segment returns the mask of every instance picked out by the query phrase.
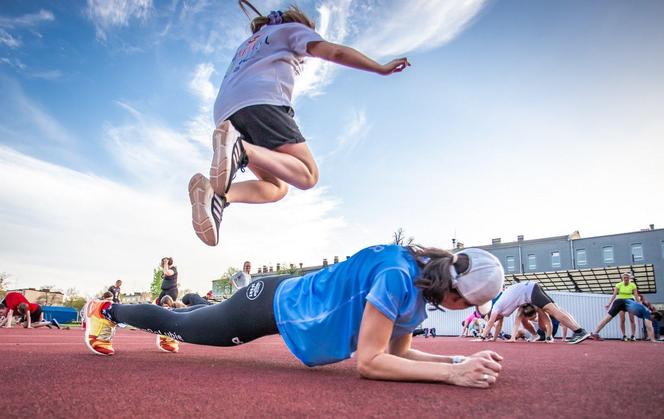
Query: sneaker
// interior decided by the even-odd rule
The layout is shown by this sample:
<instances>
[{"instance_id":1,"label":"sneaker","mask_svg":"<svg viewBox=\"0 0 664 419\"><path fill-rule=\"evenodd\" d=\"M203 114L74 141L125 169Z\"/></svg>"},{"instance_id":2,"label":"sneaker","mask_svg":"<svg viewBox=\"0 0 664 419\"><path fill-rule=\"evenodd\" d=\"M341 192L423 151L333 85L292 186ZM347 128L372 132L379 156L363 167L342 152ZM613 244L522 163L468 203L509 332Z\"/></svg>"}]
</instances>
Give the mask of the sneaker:
<instances>
[{"instance_id":1,"label":"sneaker","mask_svg":"<svg viewBox=\"0 0 664 419\"><path fill-rule=\"evenodd\" d=\"M632 335L629 340L631 341L635 341L636 340L634 335Z\"/></svg>"},{"instance_id":2,"label":"sneaker","mask_svg":"<svg viewBox=\"0 0 664 419\"><path fill-rule=\"evenodd\" d=\"M158 335L156 342L158 349L164 352L177 353L179 350L179 344L177 340L162 335Z\"/></svg>"},{"instance_id":3,"label":"sneaker","mask_svg":"<svg viewBox=\"0 0 664 419\"><path fill-rule=\"evenodd\" d=\"M101 312L104 308L108 307L111 303L107 301L97 300L91 300L86 304L84 313L85 325L85 343L87 348L93 353L100 355L113 355L114 351L112 345L112 341L115 329L115 324L103 316Z\"/></svg>"},{"instance_id":4,"label":"sneaker","mask_svg":"<svg viewBox=\"0 0 664 419\"><path fill-rule=\"evenodd\" d=\"M624 335L623 334L622 341L627 342L628 340L628 338Z\"/></svg>"},{"instance_id":5,"label":"sneaker","mask_svg":"<svg viewBox=\"0 0 664 419\"><path fill-rule=\"evenodd\" d=\"M56 327L57 329L61 329L61 327L59 323L56 319L52 319L50 322L51 325Z\"/></svg>"},{"instance_id":6,"label":"sneaker","mask_svg":"<svg viewBox=\"0 0 664 419\"><path fill-rule=\"evenodd\" d=\"M212 187L216 194L223 196L227 193L236 174L238 169L243 172L248 163L248 159L242 143L242 136L234 140L230 139L231 131L230 121L224 121L219 129L215 129L213 136L213 148L214 152L210 170L210 180Z\"/></svg>"},{"instance_id":7,"label":"sneaker","mask_svg":"<svg viewBox=\"0 0 664 419\"><path fill-rule=\"evenodd\" d=\"M215 194L208 179L198 172L191 179L189 183L189 195L192 208L192 225L198 237L206 244L210 246L217 246L219 239L219 229L224 209L229 205L224 197Z\"/></svg>"},{"instance_id":8,"label":"sneaker","mask_svg":"<svg viewBox=\"0 0 664 419\"><path fill-rule=\"evenodd\" d=\"M602 341L604 339L597 333L591 333L591 338L598 341Z\"/></svg>"},{"instance_id":9,"label":"sneaker","mask_svg":"<svg viewBox=\"0 0 664 419\"><path fill-rule=\"evenodd\" d=\"M436 329L431 327L430 332L431 337L435 338L437 336L436 333Z\"/></svg>"},{"instance_id":10,"label":"sneaker","mask_svg":"<svg viewBox=\"0 0 664 419\"><path fill-rule=\"evenodd\" d=\"M533 338L529 341L532 342L538 342L545 341L545 337L541 335L538 334L536 337L534 335Z\"/></svg>"},{"instance_id":11,"label":"sneaker","mask_svg":"<svg viewBox=\"0 0 664 419\"><path fill-rule=\"evenodd\" d=\"M554 343L554 338L551 336L549 336L545 338L545 343Z\"/></svg>"},{"instance_id":12,"label":"sneaker","mask_svg":"<svg viewBox=\"0 0 664 419\"><path fill-rule=\"evenodd\" d=\"M578 333L574 333L573 332L572 337L568 343L569 344L577 344L587 339L592 335L583 329Z\"/></svg>"}]
</instances>

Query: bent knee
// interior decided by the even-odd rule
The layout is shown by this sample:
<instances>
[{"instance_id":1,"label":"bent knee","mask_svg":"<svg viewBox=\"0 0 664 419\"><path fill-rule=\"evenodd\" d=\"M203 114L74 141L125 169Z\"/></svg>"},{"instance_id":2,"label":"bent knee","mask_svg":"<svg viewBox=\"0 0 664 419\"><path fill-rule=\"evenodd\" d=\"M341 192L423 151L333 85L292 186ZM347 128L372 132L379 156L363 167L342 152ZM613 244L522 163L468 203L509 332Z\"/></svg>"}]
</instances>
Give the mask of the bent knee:
<instances>
[{"instance_id":1,"label":"bent knee","mask_svg":"<svg viewBox=\"0 0 664 419\"><path fill-rule=\"evenodd\" d=\"M306 177L300 185L298 185L298 189L305 190L313 188L318 182L319 178L319 176L317 172L315 172Z\"/></svg>"}]
</instances>

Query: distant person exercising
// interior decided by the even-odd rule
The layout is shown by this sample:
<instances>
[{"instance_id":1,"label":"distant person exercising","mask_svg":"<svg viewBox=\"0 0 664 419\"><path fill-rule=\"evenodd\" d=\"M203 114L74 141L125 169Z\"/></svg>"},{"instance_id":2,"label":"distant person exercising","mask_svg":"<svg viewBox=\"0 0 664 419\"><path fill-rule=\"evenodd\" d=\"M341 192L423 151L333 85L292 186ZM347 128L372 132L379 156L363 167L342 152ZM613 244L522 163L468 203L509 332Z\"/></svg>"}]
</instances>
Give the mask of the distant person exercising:
<instances>
[{"instance_id":1,"label":"distant person exercising","mask_svg":"<svg viewBox=\"0 0 664 419\"><path fill-rule=\"evenodd\" d=\"M120 297L122 282L121 280L117 280L114 286L109 287L108 292L112 293L112 301L115 303L120 303Z\"/></svg>"},{"instance_id":2,"label":"distant person exercising","mask_svg":"<svg viewBox=\"0 0 664 419\"><path fill-rule=\"evenodd\" d=\"M555 316L561 323L574 331L571 340L567 343L574 344L580 343L590 337L590 334L577 323L571 315L557 306L553 300L541 287L535 280L516 283L505 289L500 297L495 303L491 311L491 315L481 338L486 339L489 332L495 323L496 327L493 340L495 340L502 330L503 318L509 316L518 308L526 304L530 304L535 307L538 314L542 314L542 318L545 324L546 338L551 338L551 333L552 327L549 315Z\"/></svg>"}]
</instances>

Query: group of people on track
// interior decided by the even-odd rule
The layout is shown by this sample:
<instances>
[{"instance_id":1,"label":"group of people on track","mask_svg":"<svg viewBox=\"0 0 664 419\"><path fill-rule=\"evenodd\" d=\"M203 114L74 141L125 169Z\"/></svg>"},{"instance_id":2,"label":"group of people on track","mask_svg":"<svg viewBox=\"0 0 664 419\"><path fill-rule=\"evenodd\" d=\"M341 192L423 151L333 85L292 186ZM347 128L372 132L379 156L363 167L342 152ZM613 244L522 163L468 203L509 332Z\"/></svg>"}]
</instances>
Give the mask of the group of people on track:
<instances>
[{"instance_id":1,"label":"group of people on track","mask_svg":"<svg viewBox=\"0 0 664 419\"><path fill-rule=\"evenodd\" d=\"M635 340L635 317L641 318L646 328L648 341L656 342L655 330L659 330L659 323L663 317L637 291L636 284L631 281L632 277L631 273L625 271L622 275L622 281L616 284L613 295L606 307L608 311L607 315L598 325L595 331L589 334L563 309L558 306L536 281L518 282L506 288L496 300L490 313L484 316L476 311L471 314L462 323L463 328L461 336L469 336L469 331L474 329L473 335L483 340L489 339L496 340L500 337L510 341L527 337L525 332L529 332L531 341L553 342L559 325L562 325L562 339L566 342L567 328L574 332L572 342L577 332L601 341L599 333L616 315L621 314L622 319L620 324L624 341ZM516 313L510 335L502 333L504 318ZM625 333L625 312L630 315L632 336L628 339Z\"/></svg>"},{"instance_id":2,"label":"group of people on track","mask_svg":"<svg viewBox=\"0 0 664 419\"><path fill-rule=\"evenodd\" d=\"M156 304L123 305L106 300L90 300L85 307L85 346L96 355L114 355L113 336L117 324L126 324L157 335L160 349L175 353L179 342L217 346L240 346L266 335L279 334L293 355L309 367L339 362L354 356L359 374L368 379L443 382L463 386L486 388L495 383L501 372L501 355L487 349L467 355L437 355L412 348L413 332L427 317L427 305L452 310L474 307L481 316L491 312L487 329L495 323L498 328L507 314L520 308L522 317L532 312L520 307L528 303L542 322L546 339L551 337L550 315L574 332L569 343L578 344L591 335L563 310L535 283L518 284L505 290L492 311L491 302L503 289L504 273L499 259L484 250L468 248L452 253L441 249L417 246L379 245L364 248L345 261L299 277L272 276L245 283L245 277L237 277L239 290L220 304L194 304L187 307L170 307L178 294L171 288L164 288ZM208 177L197 172L188 183L194 232L207 246L219 244L222 216L229 204L274 202L284 198L290 186L306 190L318 184L319 169L295 120L291 101L295 75L301 73L305 58L317 58L349 67L386 76L404 71L411 65L405 57L381 64L350 47L326 41L316 32L314 22L296 6L262 15L250 2L242 0L239 5L258 14L251 21L251 35L239 46L224 77L214 107L213 155ZM162 262L165 284L177 283L177 270L166 257ZM248 168L257 178L234 183L235 174Z\"/></svg>"}]
</instances>

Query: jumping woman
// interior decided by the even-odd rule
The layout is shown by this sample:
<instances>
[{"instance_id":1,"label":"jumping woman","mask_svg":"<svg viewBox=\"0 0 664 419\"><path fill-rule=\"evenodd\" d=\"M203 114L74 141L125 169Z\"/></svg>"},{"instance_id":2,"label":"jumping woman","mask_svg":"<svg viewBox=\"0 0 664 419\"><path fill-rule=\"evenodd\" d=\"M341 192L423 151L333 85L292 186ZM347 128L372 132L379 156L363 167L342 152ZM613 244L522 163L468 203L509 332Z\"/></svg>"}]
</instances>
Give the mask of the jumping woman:
<instances>
[{"instance_id":1,"label":"jumping woman","mask_svg":"<svg viewBox=\"0 0 664 419\"><path fill-rule=\"evenodd\" d=\"M284 12L274 11L263 17L248 1L240 0L242 9L247 5L259 15L251 21L251 35L238 48L221 84L214 107L215 130L213 134L213 155L209 180L199 172L192 177L189 184L189 194L192 207L192 224L197 235L203 242L211 246L217 245L219 240L219 228L224 208L231 203L266 203L278 201L288 193L288 185L305 190L317 185L319 177L318 167L295 121L291 102L295 75L301 74L305 57L315 57L349 67L384 75L400 72L410 65L407 58L396 59L386 64L379 64L352 48L327 42L315 30L315 23L294 5ZM257 179L231 184L237 170L243 170L246 166L256 175ZM231 125L241 134L235 139L231 132Z\"/></svg>"},{"instance_id":2,"label":"jumping woman","mask_svg":"<svg viewBox=\"0 0 664 419\"><path fill-rule=\"evenodd\" d=\"M215 346L237 346L267 335L280 334L289 350L301 361L310 367L338 362L350 358L354 352L359 374L368 379L441 382L464 386L486 388L495 383L501 369L501 356L491 351L484 351L468 356L448 356L425 353L411 348L412 332L427 316L426 303L451 309L461 309L476 305L480 311L488 310L487 303L501 290L504 274L501 263L492 255L480 249L465 249L455 255L440 249L387 245L366 248L345 261L303 276L287 278L267 277L256 280L224 302L184 312L172 311L153 305L121 305L105 301L91 300L86 306L87 327L85 334L85 344L94 354L113 355L112 336L116 323L124 323L149 332L168 336L182 342Z\"/></svg>"}]
</instances>

